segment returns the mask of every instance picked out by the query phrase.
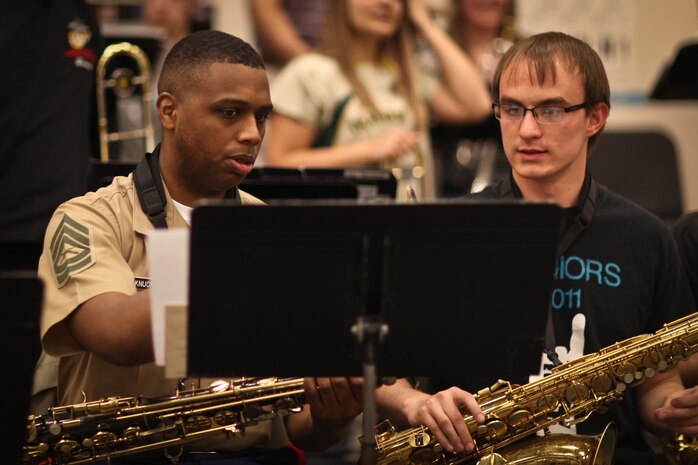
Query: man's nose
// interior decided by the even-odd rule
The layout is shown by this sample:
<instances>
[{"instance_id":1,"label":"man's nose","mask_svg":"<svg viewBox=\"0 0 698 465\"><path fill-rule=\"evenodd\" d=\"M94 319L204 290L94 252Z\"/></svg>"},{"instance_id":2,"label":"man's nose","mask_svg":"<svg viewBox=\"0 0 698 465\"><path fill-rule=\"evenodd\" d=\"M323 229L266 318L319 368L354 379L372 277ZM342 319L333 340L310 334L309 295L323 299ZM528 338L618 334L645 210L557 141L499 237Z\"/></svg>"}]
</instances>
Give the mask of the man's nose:
<instances>
[{"instance_id":1,"label":"man's nose","mask_svg":"<svg viewBox=\"0 0 698 465\"><path fill-rule=\"evenodd\" d=\"M541 128L540 123L536 120L534 116L533 111L526 111L520 123L519 134L523 138L537 137L541 135Z\"/></svg>"},{"instance_id":2,"label":"man's nose","mask_svg":"<svg viewBox=\"0 0 698 465\"><path fill-rule=\"evenodd\" d=\"M251 145L256 145L261 143L262 137L262 130L257 123L257 119L255 115L251 115L241 120L241 125L238 136L239 140L243 143Z\"/></svg>"}]
</instances>

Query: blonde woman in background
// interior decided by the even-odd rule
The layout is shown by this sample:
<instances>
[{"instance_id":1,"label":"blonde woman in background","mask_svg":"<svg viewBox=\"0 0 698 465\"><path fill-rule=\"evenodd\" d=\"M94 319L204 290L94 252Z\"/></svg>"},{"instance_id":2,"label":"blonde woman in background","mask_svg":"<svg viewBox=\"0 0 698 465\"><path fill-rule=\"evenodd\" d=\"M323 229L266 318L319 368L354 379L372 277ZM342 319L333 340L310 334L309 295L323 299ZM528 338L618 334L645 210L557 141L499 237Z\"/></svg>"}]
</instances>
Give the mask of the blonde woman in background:
<instances>
[{"instance_id":1,"label":"blonde woman in background","mask_svg":"<svg viewBox=\"0 0 698 465\"><path fill-rule=\"evenodd\" d=\"M433 23L424 5L419 0L341 0L331 2L327 19L325 37L318 51L305 54L292 60L277 77L272 86L274 114L266 146L266 163L271 166L298 167L391 167L399 180L397 197L403 199L406 185L412 185L420 198L434 198L435 192L433 160L428 128L432 118L453 123L477 122L490 115L490 98L474 64L445 32ZM441 79L434 78L417 67L413 55L415 35L419 36L432 50L440 65Z\"/></svg>"}]
</instances>

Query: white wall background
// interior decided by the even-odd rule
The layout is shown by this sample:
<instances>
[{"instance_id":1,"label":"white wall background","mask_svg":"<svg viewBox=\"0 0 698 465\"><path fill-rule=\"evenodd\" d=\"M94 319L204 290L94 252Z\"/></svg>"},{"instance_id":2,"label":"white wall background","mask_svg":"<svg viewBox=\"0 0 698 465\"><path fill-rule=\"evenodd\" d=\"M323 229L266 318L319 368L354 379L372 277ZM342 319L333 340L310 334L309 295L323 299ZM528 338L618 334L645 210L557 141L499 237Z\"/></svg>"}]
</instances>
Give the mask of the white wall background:
<instances>
[{"instance_id":1,"label":"white wall background","mask_svg":"<svg viewBox=\"0 0 698 465\"><path fill-rule=\"evenodd\" d=\"M516 18L517 30L520 34L525 35L551 30L562 31L583 39L595 48L604 61L615 97L623 99L647 95L657 78L665 60L671 56L677 43L683 38L698 33L698 0L516 0Z\"/></svg>"}]
</instances>

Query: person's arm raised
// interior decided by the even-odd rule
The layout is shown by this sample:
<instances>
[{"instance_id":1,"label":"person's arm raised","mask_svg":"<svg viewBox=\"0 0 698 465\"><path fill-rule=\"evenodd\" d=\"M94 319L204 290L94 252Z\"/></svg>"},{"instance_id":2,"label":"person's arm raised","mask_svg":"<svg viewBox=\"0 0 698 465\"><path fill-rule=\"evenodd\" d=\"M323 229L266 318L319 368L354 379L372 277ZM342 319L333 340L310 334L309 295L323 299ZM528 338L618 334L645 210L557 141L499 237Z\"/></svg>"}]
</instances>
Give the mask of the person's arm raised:
<instances>
[{"instance_id":1,"label":"person's arm raised","mask_svg":"<svg viewBox=\"0 0 698 465\"><path fill-rule=\"evenodd\" d=\"M310 51L311 47L302 39L288 14L284 9L281 0L251 0L250 5L257 33L263 41L263 45L267 48L272 60L278 61L281 66L296 56Z\"/></svg>"},{"instance_id":2,"label":"person's arm raised","mask_svg":"<svg viewBox=\"0 0 698 465\"><path fill-rule=\"evenodd\" d=\"M457 44L439 27L430 18L427 10L421 0L408 0L408 13L409 19L433 51L440 65L441 71L443 76L441 86L432 98L430 105L433 114L441 121L448 123L464 123L481 121L491 114L491 98L485 84L479 74L475 64Z\"/></svg>"}]
</instances>

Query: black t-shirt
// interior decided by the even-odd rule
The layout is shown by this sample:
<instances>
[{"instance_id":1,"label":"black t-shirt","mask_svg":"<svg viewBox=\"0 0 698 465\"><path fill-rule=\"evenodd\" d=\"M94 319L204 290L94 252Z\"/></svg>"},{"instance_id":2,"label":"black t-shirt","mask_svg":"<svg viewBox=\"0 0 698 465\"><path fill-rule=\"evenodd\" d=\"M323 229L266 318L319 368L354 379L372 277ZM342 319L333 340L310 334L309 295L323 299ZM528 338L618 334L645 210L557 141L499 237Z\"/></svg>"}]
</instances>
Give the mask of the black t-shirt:
<instances>
[{"instance_id":1,"label":"black t-shirt","mask_svg":"<svg viewBox=\"0 0 698 465\"><path fill-rule=\"evenodd\" d=\"M604 187L597 184L595 206L590 223L556 261L551 300L556 350L562 362L578 358L584 354L594 353L619 341L658 330L662 325L693 312L692 295L674 242L669 230L660 219ZM616 423L619 435L616 457L616 464L632 464L651 463L652 453L643 441L633 393L630 389L624 400L611 406L607 413L594 413L588 420L577 425L577 434L599 434L610 420ZM473 379L466 382L467 372L457 380L439 380L436 389L459 384L472 392L490 385L495 380L477 379L478 385L472 386ZM502 182L473 197L480 198L502 198ZM549 374L552 365L542 356L542 375ZM510 380L524 384L531 380Z\"/></svg>"},{"instance_id":2,"label":"black t-shirt","mask_svg":"<svg viewBox=\"0 0 698 465\"><path fill-rule=\"evenodd\" d=\"M7 68L1 73L0 100L3 109L0 116L0 242L42 242L46 226L55 208L65 200L85 193L90 155L96 155L97 128L95 86L95 66L103 48L98 27L88 7L82 0L6 0L0 10L1 17L6 18L0 31L0 45Z\"/></svg>"},{"instance_id":3,"label":"black t-shirt","mask_svg":"<svg viewBox=\"0 0 698 465\"><path fill-rule=\"evenodd\" d=\"M672 226L672 232L677 243L680 255L685 266L694 297L698 297L698 212L691 212L678 219Z\"/></svg>"}]
</instances>

